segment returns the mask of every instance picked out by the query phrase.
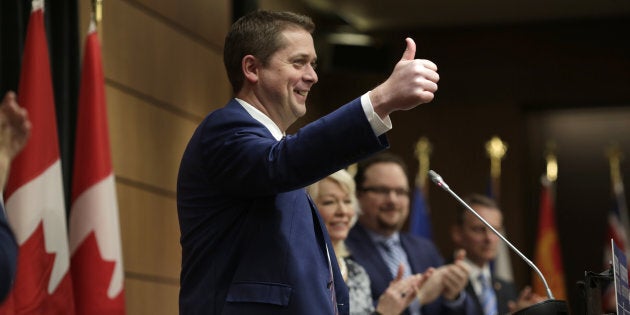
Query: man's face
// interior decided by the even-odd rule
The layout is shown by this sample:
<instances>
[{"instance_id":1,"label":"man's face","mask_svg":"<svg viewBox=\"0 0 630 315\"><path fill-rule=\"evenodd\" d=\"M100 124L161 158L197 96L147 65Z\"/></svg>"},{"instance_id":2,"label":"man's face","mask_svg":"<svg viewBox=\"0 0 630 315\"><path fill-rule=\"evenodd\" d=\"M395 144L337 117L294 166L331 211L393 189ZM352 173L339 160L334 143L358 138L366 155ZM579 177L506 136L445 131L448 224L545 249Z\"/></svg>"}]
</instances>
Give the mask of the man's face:
<instances>
[{"instance_id":1,"label":"man's face","mask_svg":"<svg viewBox=\"0 0 630 315\"><path fill-rule=\"evenodd\" d=\"M377 233L384 235L390 235L396 231L400 230L409 213L409 188L406 175L400 165L391 162L375 163L365 170L365 180L361 187L357 187L357 195L360 207L363 212L359 219L363 226Z\"/></svg>"},{"instance_id":2,"label":"man's face","mask_svg":"<svg viewBox=\"0 0 630 315\"><path fill-rule=\"evenodd\" d=\"M273 54L266 65L262 67L258 76L259 84L255 91L257 97L268 112L272 119L284 130L306 113L306 100L311 87L319 80L314 69L317 58L311 34L304 30L295 28L290 28L282 32L281 37L284 44L282 48Z\"/></svg>"},{"instance_id":3,"label":"man's face","mask_svg":"<svg viewBox=\"0 0 630 315\"><path fill-rule=\"evenodd\" d=\"M467 211L464 215L463 225L454 227L453 234L453 240L458 246L466 250L467 258L480 267L482 267L496 257L497 247L500 238L488 228L473 214ZM503 229L502 218L502 213L497 209L479 205L473 205L472 208L490 224L494 228L501 233Z\"/></svg>"}]
</instances>

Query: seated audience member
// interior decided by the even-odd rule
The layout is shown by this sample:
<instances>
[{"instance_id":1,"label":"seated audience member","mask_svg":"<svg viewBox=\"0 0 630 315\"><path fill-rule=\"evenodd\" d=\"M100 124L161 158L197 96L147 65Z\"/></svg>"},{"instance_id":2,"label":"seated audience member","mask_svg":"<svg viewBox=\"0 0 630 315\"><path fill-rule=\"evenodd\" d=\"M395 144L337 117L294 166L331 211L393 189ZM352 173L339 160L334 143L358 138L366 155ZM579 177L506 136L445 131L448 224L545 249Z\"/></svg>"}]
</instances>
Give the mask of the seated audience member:
<instances>
[{"instance_id":1,"label":"seated audience member","mask_svg":"<svg viewBox=\"0 0 630 315\"><path fill-rule=\"evenodd\" d=\"M350 231L346 244L356 261L365 268L370 278L372 297L374 301L384 292L396 274L399 263L405 265L405 275L423 272L429 268L437 268L428 281L436 281L443 285L442 289L434 293L440 296L436 301L422 305L417 302L411 303L404 314L442 315L447 314L468 314L472 309L472 300L468 298L464 290L468 280L468 273L462 258L466 255L462 250L453 264L445 265L442 257L435 246L430 240L400 231L409 213L409 184L404 162L397 156L390 153L380 153L358 163L355 179L359 204L362 213L358 218L358 222Z\"/></svg>"},{"instance_id":2,"label":"seated audience member","mask_svg":"<svg viewBox=\"0 0 630 315\"><path fill-rule=\"evenodd\" d=\"M465 261L469 268L470 280L466 290L475 302L476 314L485 315L505 314L516 311L545 299L533 293L530 287L524 288L519 296L513 283L498 277L491 271L490 262L496 258L498 245L500 241L499 237L471 212L463 206L459 206L455 224L451 228L452 239L457 248L465 249L467 256ZM495 229L501 233L503 229L503 220L502 213L494 200L479 194L473 194L463 199L470 206Z\"/></svg>"},{"instance_id":3,"label":"seated audience member","mask_svg":"<svg viewBox=\"0 0 630 315\"><path fill-rule=\"evenodd\" d=\"M354 180L346 170L340 170L308 187L308 191L315 203L330 236L344 280L349 288L350 300L350 314L354 315L387 314L399 314L405 310L410 303L414 301L417 295L426 303L439 296L429 291L439 292L442 287L439 281L425 281L431 277L432 268L423 275L419 274L413 275L403 278L404 267L400 265L395 278L380 296L375 308L370 290L370 281L365 269L353 260L344 243L350 229L356 221L356 204Z\"/></svg>"}]
</instances>

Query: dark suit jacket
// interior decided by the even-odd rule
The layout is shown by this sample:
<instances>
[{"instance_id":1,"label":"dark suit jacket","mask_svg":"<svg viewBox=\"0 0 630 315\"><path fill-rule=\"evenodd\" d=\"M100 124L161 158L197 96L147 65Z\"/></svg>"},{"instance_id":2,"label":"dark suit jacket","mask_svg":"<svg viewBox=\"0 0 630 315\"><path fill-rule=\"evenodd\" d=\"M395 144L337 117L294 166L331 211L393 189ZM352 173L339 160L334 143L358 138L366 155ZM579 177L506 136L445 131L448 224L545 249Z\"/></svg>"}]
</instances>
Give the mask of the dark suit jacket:
<instances>
[{"instance_id":1,"label":"dark suit jacket","mask_svg":"<svg viewBox=\"0 0 630 315\"><path fill-rule=\"evenodd\" d=\"M6 297L11 290L16 270L18 247L12 231L9 226L4 213L4 208L1 202L0 205L0 304Z\"/></svg>"},{"instance_id":2,"label":"dark suit jacket","mask_svg":"<svg viewBox=\"0 0 630 315\"><path fill-rule=\"evenodd\" d=\"M208 115L194 133L184 153L179 170L177 200L181 233L182 259L180 298L180 314L334 314L329 287L330 275L326 246L330 252L330 262L334 272L336 298L341 315L349 312L348 291L342 279L329 237L314 205L306 193L304 187L370 154L386 148L388 144L385 136L376 137L361 107L359 98L301 129L298 133L278 141L274 139L268 129L249 115L236 100L232 100L224 107Z\"/></svg>"},{"instance_id":3,"label":"dark suit jacket","mask_svg":"<svg viewBox=\"0 0 630 315\"><path fill-rule=\"evenodd\" d=\"M350 232L346 240L346 244L353 257L360 265L364 267L370 277L373 302L376 303L381 294L386 290L393 278L386 264L382 258L376 246L365 229L361 225L357 223ZM407 255L413 273L421 273L430 267L439 267L445 262L439 253L433 243L426 239L422 238L406 233L400 232L400 241ZM470 309L472 302L467 296L462 306L453 310L445 306L444 301L440 298L433 302L422 307L422 313L434 315L443 314L466 314L466 309Z\"/></svg>"},{"instance_id":4,"label":"dark suit jacket","mask_svg":"<svg viewBox=\"0 0 630 315\"><path fill-rule=\"evenodd\" d=\"M496 294L497 300L498 314L500 315L509 314L508 301L516 301L518 297L517 294L518 294L513 283L500 279L496 278L492 274L492 280L493 288ZM469 282L465 290L474 302L475 310L475 314L484 315L483 309L471 283Z\"/></svg>"}]
</instances>

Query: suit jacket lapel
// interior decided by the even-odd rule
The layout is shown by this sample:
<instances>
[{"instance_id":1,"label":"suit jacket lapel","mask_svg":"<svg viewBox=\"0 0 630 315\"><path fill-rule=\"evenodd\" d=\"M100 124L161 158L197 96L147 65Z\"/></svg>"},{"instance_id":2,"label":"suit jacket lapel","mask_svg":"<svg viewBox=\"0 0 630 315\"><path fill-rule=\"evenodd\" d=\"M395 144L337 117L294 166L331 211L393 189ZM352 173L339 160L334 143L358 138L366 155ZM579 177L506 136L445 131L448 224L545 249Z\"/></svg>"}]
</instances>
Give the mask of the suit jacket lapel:
<instances>
[{"instance_id":1,"label":"suit jacket lapel","mask_svg":"<svg viewBox=\"0 0 630 315\"><path fill-rule=\"evenodd\" d=\"M393 278L389 272L381 272L384 270L389 270L385 262L377 248L378 244L374 244L367 232L360 224L355 225L357 239L359 240L355 242L357 249L356 254L364 256L361 258L363 268L374 270L370 274L370 279L373 283L374 287L378 287L382 292L386 289Z\"/></svg>"},{"instance_id":2,"label":"suit jacket lapel","mask_svg":"<svg viewBox=\"0 0 630 315\"><path fill-rule=\"evenodd\" d=\"M310 206L313 217L315 230L318 230L317 235L321 235L320 240L320 248L322 249L324 257L326 257L326 264L330 263L330 267L332 268L336 297L340 314L349 312L349 302L348 289L343 280L333 247L326 229L320 216L315 204L309 195L305 192L307 198ZM327 260L329 256L330 261ZM326 250L328 247L328 253Z\"/></svg>"},{"instance_id":3,"label":"suit jacket lapel","mask_svg":"<svg viewBox=\"0 0 630 315\"><path fill-rule=\"evenodd\" d=\"M484 315L482 306L481 305L478 297L471 283L470 280L466 287L466 291L470 299L472 299L474 303L475 307L474 314L470 314L473 315Z\"/></svg>"}]
</instances>

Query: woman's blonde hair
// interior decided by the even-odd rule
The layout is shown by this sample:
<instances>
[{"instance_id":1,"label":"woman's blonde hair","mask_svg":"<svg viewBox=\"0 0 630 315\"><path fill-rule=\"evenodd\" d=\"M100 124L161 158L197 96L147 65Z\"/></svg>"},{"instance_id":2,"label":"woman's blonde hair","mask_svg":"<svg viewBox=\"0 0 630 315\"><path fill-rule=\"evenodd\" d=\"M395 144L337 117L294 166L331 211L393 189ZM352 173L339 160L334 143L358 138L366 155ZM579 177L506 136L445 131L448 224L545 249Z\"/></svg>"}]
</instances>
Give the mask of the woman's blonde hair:
<instances>
[{"instance_id":1,"label":"woman's blonde hair","mask_svg":"<svg viewBox=\"0 0 630 315\"><path fill-rule=\"evenodd\" d=\"M355 211L355 215L350 223L350 227L354 226L357 220L358 215L360 215L360 211L356 197L356 186L352 175L344 169L342 169L334 173L307 187L307 191L313 200L316 200L320 192L319 184L326 179L331 180L339 185L345 193L346 192L350 197L351 201L351 205ZM338 257L346 257L350 255L343 241L335 247L335 252Z\"/></svg>"}]
</instances>

